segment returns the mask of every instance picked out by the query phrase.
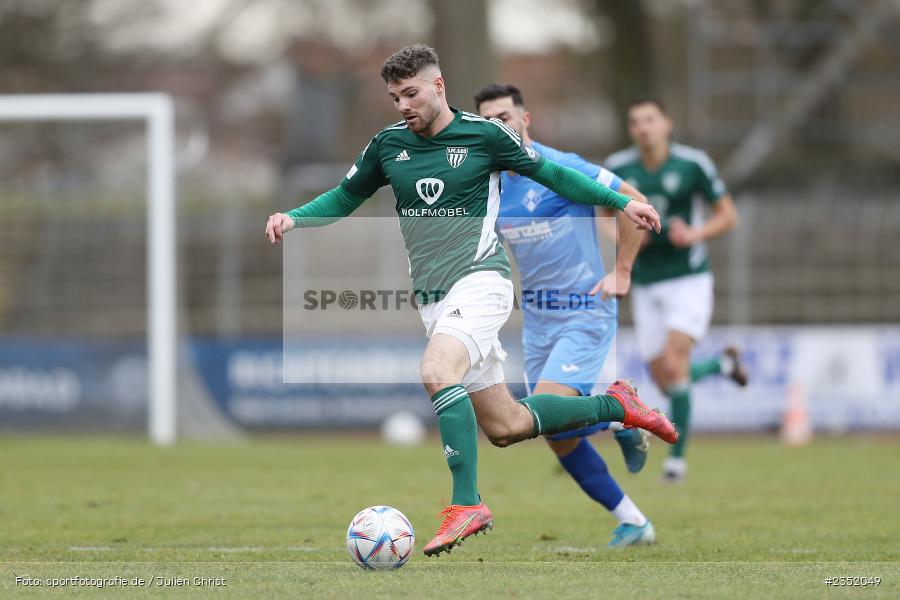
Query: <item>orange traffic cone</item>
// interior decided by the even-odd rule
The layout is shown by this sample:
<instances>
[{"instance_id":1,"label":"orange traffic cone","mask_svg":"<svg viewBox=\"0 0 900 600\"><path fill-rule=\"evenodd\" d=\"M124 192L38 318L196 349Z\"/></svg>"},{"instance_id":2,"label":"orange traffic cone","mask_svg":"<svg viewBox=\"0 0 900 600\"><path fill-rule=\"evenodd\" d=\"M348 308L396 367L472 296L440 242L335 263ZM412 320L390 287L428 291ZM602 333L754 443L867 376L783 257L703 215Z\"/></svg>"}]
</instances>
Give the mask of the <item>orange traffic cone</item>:
<instances>
[{"instance_id":1,"label":"orange traffic cone","mask_svg":"<svg viewBox=\"0 0 900 600\"><path fill-rule=\"evenodd\" d=\"M795 447L806 445L811 441L813 432L808 407L806 390L803 384L796 383L788 385L786 392L786 407L783 417L781 431L782 442L786 445Z\"/></svg>"}]
</instances>

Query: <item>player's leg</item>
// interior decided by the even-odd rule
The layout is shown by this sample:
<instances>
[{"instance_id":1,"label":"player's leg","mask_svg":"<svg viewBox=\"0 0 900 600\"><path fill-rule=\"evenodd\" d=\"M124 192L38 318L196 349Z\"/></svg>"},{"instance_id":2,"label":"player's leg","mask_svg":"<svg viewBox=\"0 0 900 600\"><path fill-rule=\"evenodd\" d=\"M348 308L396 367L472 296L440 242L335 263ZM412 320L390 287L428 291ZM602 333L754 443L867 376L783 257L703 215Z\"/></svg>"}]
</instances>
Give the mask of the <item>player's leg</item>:
<instances>
[{"instance_id":1,"label":"player's leg","mask_svg":"<svg viewBox=\"0 0 900 600\"><path fill-rule=\"evenodd\" d=\"M539 356L540 361L529 361L529 355L534 353L526 341L526 373L528 382L538 382L532 391L539 394L547 393L573 397L590 395L598 380L614 341L617 327L616 319L613 317L571 321L558 333L552 334L553 344ZM557 455L565 454L575 446L566 441L582 437L610 428L622 450L629 472L639 472L646 461L649 434L641 429L625 429L622 423L597 423L583 429L558 434L548 437L551 447Z\"/></svg>"},{"instance_id":2,"label":"player's leg","mask_svg":"<svg viewBox=\"0 0 900 600\"><path fill-rule=\"evenodd\" d=\"M679 440L671 447L670 456L664 466L664 473L667 479L679 479L684 476L686 467L684 460L690 426L691 404L690 391L690 354L694 344L693 337L679 331L669 331L663 353L649 363L651 375L658 386L670 400L672 421L679 433Z\"/></svg>"},{"instance_id":3,"label":"player's leg","mask_svg":"<svg viewBox=\"0 0 900 600\"><path fill-rule=\"evenodd\" d=\"M452 475L453 489L451 504L442 511L443 520L434 537L424 546L423 551L427 556L436 556L445 551L449 552L467 537L492 527L494 518L477 491L477 423L470 398L462 382L464 373L470 369L471 361L467 341L462 334L434 333L430 340L421 364L422 380L429 394L438 417L438 425L445 457Z\"/></svg>"},{"instance_id":4,"label":"player's leg","mask_svg":"<svg viewBox=\"0 0 900 600\"><path fill-rule=\"evenodd\" d=\"M624 462L628 471L632 473L638 473L643 469L648 455L650 434L642 428L626 428L621 422L608 422L545 437L553 442L550 446L552 450L558 457L564 455L575 447L574 443L569 444L565 443L571 441L576 442L580 438L587 437L601 431L610 431L620 448Z\"/></svg>"},{"instance_id":5,"label":"player's leg","mask_svg":"<svg viewBox=\"0 0 900 600\"><path fill-rule=\"evenodd\" d=\"M439 332L431 337L424 353L420 368L422 380L438 418L438 427L453 482L452 505L477 505L480 501L477 489L477 427L471 402L461 382L464 375L470 368L469 352L464 342L454 336Z\"/></svg>"},{"instance_id":6,"label":"player's leg","mask_svg":"<svg viewBox=\"0 0 900 600\"><path fill-rule=\"evenodd\" d=\"M672 417L680 434L679 443L673 446L670 457L664 462L664 475L667 480L680 481L686 474L685 452L690 429L691 403L690 354L695 343L705 337L711 320L713 307L713 276L707 272L668 280L659 284L662 301L661 315L667 336L662 353L651 362L651 373L660 388L670 399Z\"/></svg>"},{"instance_id":7,"label":"player's leg","mask_svg":"<svg viewBox=\"0 0 900 600\"><path fill-rule=\"evenodd\" d=\"M564 467L576 470L573 476L591 497L598 493L596 500L608 508L622 522L616 530L610 546L621 546L653 542L655 535L652 525L627 496L623 494L609 474L605 464L591 444L582 438L566 440L571 449L566 458L561 459ZM513 399L504 382L470 393L479 424L494 444L500 446L507 445L505 429L498 429L503 423L516 422L523 426L533 417L520 411L522 404ZM547 397L564 398L577 398L556 394L543 394ZM557 393L560 388L552 388Z\"/></svg>"},{"instance_id":8,"label":"player's leg","mask_svg":"<svg viewBox=\"0 0 900 600\"><path fill-rule=\"evenodd\" d=\"M538 398L537 413L522 401L514 400L504 381L501 363L497 361L475 372L467 373L466 381L479 425L494 446L505 447L523 440L533 438L546 432L559 433L610 420L623 418L624 411L618 401L613 398L596 400L593 404L588 397L572 397L543 394L530 396L525 400ZM554 402L569 405L554 412L549 407ZM618 413L613 412L618 406Z\"/></svg>"},{"instance_id":9,"label":"player's leg","mask_svg":"<svg viewBox=\"0 0 900 600\"><path fill-rule=\"evenodd\" d=\"M628 495L624 493L610 473L604 459L586 437L594 432L590 428L576 432L580 435L563 434L545 438L561 465L589 497L600 504L619 521L620 527L616 529L615 546L622 546L643 543L651 543L655 535L648 520ZM549 393L564 396L574 396L581 395L582 391L553 381L540 380L534 389L534 393ZM599 430L607 428L605 423L595 428Z\"/></svg>"},{"instance_id":10,"label":"player's leg","mask_svg":"<svg viewBox=\"0 0 900 600\"><path fill-rule=\"evenodd\" d=\"M653 371L652 365L662 357L667 342L666 317L667 308L665 299L670 291L666 289L665 282L646 285L636 285L632 288L631 299L637 349L642 359L650 365L652 377L664 394L667 389Z\"/></svg>"},{"instance_id":11,"label":"player's leg","mask_svg":"<svg viewBox=\"0 0 900 600\"><path fill-rule=\"evenodd\" d=\"M577 447L580 440L597 432L609 429L610 422L601 422L589 427L581 429L549 436L545 436L546 443L560 461ZM575 397L583 395L580 391L569 386L552 381L544 380L539 380L532 390L532 394L551 394L561 396Z\"/></svg>"},{"instance_id":12,"label":"player's leg","mask_svg":"<svg viewBox=\"0 0 900 600\"><path fill-rule=\"evenodd\" d=\"M566 396L590 395L590 387L583 393L573 385L562 382L574 378L574 371L581 369L578 358L566 356L560 347L559 335L553 332L539 331L535 328L531 329L527 326L523 336L523 344L525 375L527 394L544 393ZM563 455L572 450L577 442L576 438L609 428L610 422L602 422L587 428L558 434L551 438L546 436L552 450L558 455ZM545 374L545 367L549 372Z\"/></svg>"},{"instance_id":13,"label":"player's leg","mask_svg":"<svg viewBox=\"0 0 900 600\"><path fill-rule=\"evenodd\" d=\"M554 394L536 394L519 401L514 400L504 384L494 385L470 394L479 425L494 446L503 447L541 435L551 435L583 428L605 421L615 421L624 423L626 427L640 427L656 435L668 443L675 443L678 436L672 423L661 413L649 409L641 402L633 388L624 381L617 381L605 393L586 396L562 396Z\"/></svg>"},{"instance_id":14,"label":"player's leg","mask_svg":"<svg viewBox=\"0 0 900 600\"><path fill-rule=\"evenodd\" d=\"M554 394L536 394L519 401L513 399L504 384L470 393L479 424L494 446L503 447L541 435L551 435L583 428L605 421L615 421L624 423L626 427L638 427L653 433L668 443L675 443L677 436L674 426L663 414L649 409L641 402L633 388L624 381L617 381L606 393L587 396L562 396Z\"/></svg>"},{"instance_id":15,"label":"player's leg","mask_svg":"<svg viewBox=\"0 0 900 600\"><path fill-rule=\"evenodd\" d=\"M550 443L554 445L555 452L565 448L568 452L558 456L559 462L589 497L600 504L618 520L619 524L609 545L615 547L652 543L655 539L655 533L651 523L628 495L624 493L610 473L604 460L586 437L577 437Z\"/></svg>"},{"instance_id":16,"label":"player's leg","mask_svg":"<svg viewBox=\"0 0 900 600\"><path fill-rule=\"evenodd\" d=\"M732 345L725 348L719 355L703 360L693 361L690 366L690 381L695 382L713 375L721 375L730 379L741 387L745 387L750 379L740 351L737 347Z\"/></svg>"},{"instance_id":17,"label":"player's leg","mask_svg":"<svg viewBox=\"0 0 900 600\"><path fill-rule=\"evenodd\" d=\"M552 394L538 394L517 402L511 398L504 382L501 364L505 356L499 341L498 333L510 314L512 303L512 283L495 272L481 272L467 276L455 284L446 298L435 306L427 305L421 308L422 317L430 336L445 334L460 341L467 350L471 367L462 379L462 386L451 389L456 384L439 370L444 368L439 360L423 361L423 380L426 384L438 411L466 396L475 404L476 397L499 396L498 400L490 403L490 411L478 414L478 423L495 445L504 446L539 435L560 433L606 421L619 421L630 427L641 427L672 444L678 438L674 428L665 416L650 410L641 402L632 387L623 382L616 382L606 393L580 397L557 396ZM459 345L447 345L456 349L459 356ZM491 392L495 387L502 391Z\"/></svg>"},{"instance_id":18,"label":"player's leg","mask_svg":"<svg viewBox=\"0 0 900 600\"><path fill-rule=\"evenodd\" d=\"M646 432L638 429L623 429L619 423L600 423L592 427L547 437L548 443L563 467L573 478L587 495L607 509L620 522L610 546L623 546L653 542L655 538L653 527L631 499L621 489L610 473L604 460L587 438L591 434L610 425L619 425L615 435L623 450L628 468L633 472L639 471L646 459L647 451ZM599 377L613 344L617 325L614 317L581 324L573 323L556 340L537 375L531 369L528 373L530 381L539 380L532 391L566 396L578 396L589 395Z\"/></svg>"},{"instance_id":19,"label":"player's leg","mask_svg":"<svg viewBox=\"0 0 900 600\"><path fill-rule=\"evenodd\" d=\"M615 331L615 321L611 320L607 323L593 323L590 329L567 331L552 347L550 357L542 369L543 379L556 381L581 392L577 394L535 393L517 402L512 400L505 386L495 394L500 397L482 412L476 407L480 425L495 445L504 446L539 435L556 435L615 421L630 427L639 427L657 435L669 443L673 443L677 437L673 426L664 415L650 410L641 402L633 388L625 382L617 382L604 394L589 394L604 361ZM526 366L529 370L529 381L536 380L533 362L526 354ZM531 418L531 426L527 427L528 420L524 418L520 407L525 407ZM554 369L551 378L546 372L548 368Z\"/></svg>"},{"instance_id":20,"label":"player's leg","mask_svg":"<svg viewBox=\"0 0 900 600\"><path fill-rule=\"evenodd\" d=\"M477 424L469 393L473 371L477 373L503 357L497 333L508 318L512 304L512 284L496 272L480 272L459 280L440 303L419 307L430 340L421 364L422 380L430 396L437 414L443 449L453 477L453 503L442 512L443 520L436 534L423 548L425 555L434 556L451 549L468 537L493 526L493 516L477 492Z\"/></svg>"},{"instance_id":21,"label":"player's leg","mask_svg":"<svg viewBox=\"0 0 900 600\"><path fill-rule=\"evenodd\" d=\"M482 501L477 489L477 427L475 415L470 398L462 382L465 374L471 367L471 357L465 336L460 332L448 333L434 333L431 337L421 363L422 380L429 394L438 417L438 426L447 463L452 475L453 491L451 503L442 513L444 518L434 537L424 546L423 551L427 556L435 556L445 551L449 551L467 537L493 526L492 513Z\"/></svg>"}]
</instances>

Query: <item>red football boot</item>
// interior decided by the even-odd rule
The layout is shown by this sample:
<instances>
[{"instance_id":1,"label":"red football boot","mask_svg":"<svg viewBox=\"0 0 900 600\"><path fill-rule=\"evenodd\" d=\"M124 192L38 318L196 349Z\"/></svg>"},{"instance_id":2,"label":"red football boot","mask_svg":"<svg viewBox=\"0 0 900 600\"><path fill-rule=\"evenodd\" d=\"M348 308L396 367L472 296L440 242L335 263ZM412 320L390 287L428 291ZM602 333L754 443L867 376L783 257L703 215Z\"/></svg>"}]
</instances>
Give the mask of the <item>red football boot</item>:
<instances>
[{"instance_id":1,"label":"red football boot","mask_svg":"<svg viewBox=\"0 0 900 600\"><path fill-rule=\"evenodd\" d=\"M611 385L605 393L616 398L622 406L625 413L624 424L626 428L640 428L650 432L669 444L673 444L677 442L679 436L674 426L663 413L658 410L651 410L638 398L636 390L628 383L622 380L618 380Z\"/></svg>"},{"instance_id":2,"label":"red football boot","mask_svg":"<svg viewBox=\"0 0 900 600\"><path fill-rule=\"evenodd\" d=\"M450 552L453 547L459 544L467 537L473 534L477 534L493 527L492 513L482 501L479 505L471 506L451 505L445 508L439 515L444 515L445 517L435 536L423 549L424 554L428 556L435 556L444 551Z\"/></svg>"}]
</instances>

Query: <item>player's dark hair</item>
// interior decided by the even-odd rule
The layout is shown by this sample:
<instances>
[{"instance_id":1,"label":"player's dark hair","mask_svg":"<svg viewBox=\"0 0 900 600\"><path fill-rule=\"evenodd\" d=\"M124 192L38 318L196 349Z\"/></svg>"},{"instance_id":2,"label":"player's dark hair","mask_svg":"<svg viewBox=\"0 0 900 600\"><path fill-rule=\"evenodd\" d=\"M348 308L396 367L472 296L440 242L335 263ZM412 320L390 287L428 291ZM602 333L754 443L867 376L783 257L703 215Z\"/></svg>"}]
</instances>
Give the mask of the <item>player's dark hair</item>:
<instances>
[{"instance_id":1,"label":"player's dark hair","mask_svg":"<svg viewBox=\"0 0 900 600\"><path fill-rule=\"evenodd\" d=\"M515 106L524 107L524 99L519 89L515 86L511 84L501 84L493 83L486 86L476 93L474 99L476 110L484 102L501 98L510 97Z\"/></svg>"},{"instance_id":2,"label":"player's dark hair","mask_svg":"<svg viewBox=\"0 0 900 600\"><path fill-rule=\"evenodd\" d=\"M400 49L385 60L380 71L380 75L386 83L395 83L413 77L426 67L431 66L439 67L439 60L437 52L431 47L420 44L416 44Z\"/></svg>"},{"instance_id":3,"label":"player's dark hair","mask_svg":"<svg viewBox=\"0 0 900 600\"><path fill-rule=\"evenodd\" d=\"M640 96L631 100L628 104L627 111L629 111L636 106L647 104L651 104L657 107L663 115L669 115L666 107L662 100L654 96Z\"/></svg>"}]
</instances>

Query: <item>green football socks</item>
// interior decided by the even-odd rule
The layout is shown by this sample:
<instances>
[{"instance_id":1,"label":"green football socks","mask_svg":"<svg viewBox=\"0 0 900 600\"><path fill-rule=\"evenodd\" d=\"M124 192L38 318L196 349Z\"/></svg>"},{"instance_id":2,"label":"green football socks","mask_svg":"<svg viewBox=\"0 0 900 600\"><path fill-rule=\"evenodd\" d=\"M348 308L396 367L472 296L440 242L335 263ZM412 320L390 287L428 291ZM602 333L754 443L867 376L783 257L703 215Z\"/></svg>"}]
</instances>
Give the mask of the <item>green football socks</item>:
<instances>
[{"instance_id":1,"label":"green football socks","mask_svg":"<svg viewBox=\"0 0 900 600\"><path fill-rule=\"evenodd\" d=\"M708 376L720 374L722 371L721 359L718 357L708 359L691 363L690 368L690 373L691 381L695 382Z\"/></svg>"},{"instance_id":2,"label":"green football socks","mask_svg":"<svg viewBox=\"0 0 900 600\"><path fill-rule=\"evenodd\" d=\"M430 399L438 416L438 427L440 432L443 448L453 480L452 504L468 506L479 505L480 499L477 489L477 427L475 413L470 399L463 385L453 385L439 391Z\"/></svg>"},{"instance_id":3,"label":"green football socks","mask_svg":"<svg viewBox=\"0 0 900 600\"><path fill-rule=\"evenodd\" d=\"M614 397L602 394L587 396L562 396L551 394L537 394L518 401L529 409L534 420L534 435L550 435L575 430L601 422L624 420L624 409Z\"/></svg>"},{"instance_id":4,"label":"green football socks","mask_svg":"<svg viewBox=\"0 0 900 600\"><path fill-rule=\"evenodd\" d=\"M679 440L671 447L671 456L676 457L683 457L684 455L689 435L690 415L691 411L690 390L689 384L678 385L671 387L666 391L671 403L671 408L672 422L679 434Z\"/></svg>"}]
</instances>

